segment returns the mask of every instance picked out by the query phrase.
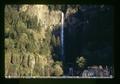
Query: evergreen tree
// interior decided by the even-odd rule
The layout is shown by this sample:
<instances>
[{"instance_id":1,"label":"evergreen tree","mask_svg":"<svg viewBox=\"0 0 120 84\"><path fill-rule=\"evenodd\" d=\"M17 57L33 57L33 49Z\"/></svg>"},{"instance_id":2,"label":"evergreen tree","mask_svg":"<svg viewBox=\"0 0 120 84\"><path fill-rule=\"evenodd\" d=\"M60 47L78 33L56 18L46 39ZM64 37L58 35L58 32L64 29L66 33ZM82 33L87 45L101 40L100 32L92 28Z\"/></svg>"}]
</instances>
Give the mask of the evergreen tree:
<instances>
[{"instance_id":1,"label":"evergreen tree","mask_svg":"<svg viewBox=\"0 0 120 84\"><path fill-rule=\"evenodd\" d=\"M78 57L76 61L76 62L80 68L84 68L86 64L86 59L82 56L80 57Z\"/></svg>"}]
</instances>

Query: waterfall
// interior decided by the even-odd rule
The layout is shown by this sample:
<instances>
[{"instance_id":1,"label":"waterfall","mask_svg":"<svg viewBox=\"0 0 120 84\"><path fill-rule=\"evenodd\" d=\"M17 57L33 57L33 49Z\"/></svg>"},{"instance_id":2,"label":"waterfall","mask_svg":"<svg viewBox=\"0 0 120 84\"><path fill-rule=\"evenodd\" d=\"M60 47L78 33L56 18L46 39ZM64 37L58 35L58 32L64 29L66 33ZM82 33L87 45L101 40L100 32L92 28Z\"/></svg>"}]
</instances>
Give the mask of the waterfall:
<instances>
[{"instance_id":1,"label":"waterfall","mask_svg":"<svg viewBox=\"0 0 120 84\"><path fill-rule=\"evenodd\" d=\"M64 61L64 13L62 11L61 24L61 60Z\"/></svg>"}]
</instances>

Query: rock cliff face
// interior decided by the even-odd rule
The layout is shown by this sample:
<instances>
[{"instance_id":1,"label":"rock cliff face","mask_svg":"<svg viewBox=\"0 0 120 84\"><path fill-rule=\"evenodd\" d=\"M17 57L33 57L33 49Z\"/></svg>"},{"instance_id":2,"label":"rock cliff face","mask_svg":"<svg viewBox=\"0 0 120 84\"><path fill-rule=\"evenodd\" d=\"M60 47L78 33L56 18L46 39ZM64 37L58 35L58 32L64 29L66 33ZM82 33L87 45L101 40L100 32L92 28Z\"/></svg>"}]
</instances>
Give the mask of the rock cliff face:
<instances>
[{"instance_id":1,"label":"rock cliff face","mask_svg":"<svg viewBox=\"0 0 120 84\"><path fill-rule=\"evenodd\" d=\"M51 11L49 10L47 5L28 5L26 6L27 5L23 6L20 10L27 13L29 16L33 17L37 16L37 21L38 25L40 22L43 26L44 25L45 28L52 27L50 26L56 25L60 25L61 20L60 22L61 18L61 11L57 10L56 11L52 10Z\"/></svg>"},{"instance_id":2,"label":"rock cliff face","mask_svg":"<svg viewBox=\"0 0 120 84\"><path fill-rule=\"evenodd\" d=\"M51 47L52 49L51 40L52 39L51 37L53 29L55 30L55 28L58 28L54 26L60 26L61 24L61 11L59 10L49 10L47 5L6 5L5 8L5 50L5 76L46 76L55 75L54 72L55 71L53 65L54 67L54 61L58 61L57 60L53 60L52 56L52 52ZM62 71L62 67L60 65L56 65L59 66ZM20 10L16 10L17 7Z\"/></svg>"}]
</instances>

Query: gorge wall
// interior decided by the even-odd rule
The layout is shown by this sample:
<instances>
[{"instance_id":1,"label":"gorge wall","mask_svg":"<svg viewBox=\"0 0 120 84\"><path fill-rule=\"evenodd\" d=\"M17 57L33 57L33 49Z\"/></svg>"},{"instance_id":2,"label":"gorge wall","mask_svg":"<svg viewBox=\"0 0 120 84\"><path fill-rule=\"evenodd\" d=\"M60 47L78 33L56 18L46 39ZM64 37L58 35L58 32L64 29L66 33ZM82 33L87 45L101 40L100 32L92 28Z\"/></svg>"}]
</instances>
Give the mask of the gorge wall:
<instances>
[{"instance_id":1,"label":"gorge wall","mask_svg":"<svg viewBox=\"0 0 120 84\"><path fill-rule=\"evenodd\" d=\"M106 64L111 65L112 63L112 41L113 35L112 37L113 30L112 32L113 24L113 18L112 8L111 6L97 5L93 5L89 6L85 5L6 5L5 8L5 76L56 76L63 75L64 71L63 67L66 67L60 58L61 54L61 42L60 38L61 38L60 34L62 11L64 14L64 50L65 64L70 63L74 64L75 66L76 58L80 56L84 56L87 60L87 64L89 65L98 64Z\"/></svg>"}]
</instances>

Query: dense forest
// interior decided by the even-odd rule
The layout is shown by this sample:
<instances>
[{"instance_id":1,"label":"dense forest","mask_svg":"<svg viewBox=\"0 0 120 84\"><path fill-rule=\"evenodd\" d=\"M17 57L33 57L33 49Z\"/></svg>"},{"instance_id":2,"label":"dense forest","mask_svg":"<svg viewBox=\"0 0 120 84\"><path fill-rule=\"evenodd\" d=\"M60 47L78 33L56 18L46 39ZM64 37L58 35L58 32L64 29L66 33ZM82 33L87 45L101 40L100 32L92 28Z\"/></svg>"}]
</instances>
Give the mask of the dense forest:
<instances>
[{"instance_id":1,"label":"dense forest","mask_svg":"<svg viewBox=\"0 0 120 84\"><path fill-rule=\"evenodd\" d=\"M85 67L95 65L112 66L113 64L113 54L112 50L113 38L113 10L111 6L99 5L6 5L4 10L5 18L4 22L5 28L4 27L5 33L5 76L59 76L63 76L68 72L68 68L70 67L74 67L74 69L78 69L82 67L87 68ZM61 21L62 13L64 13L64 47L64 62L61 58L61 25L62 25Z\"/></svg>"}]
</instances>

